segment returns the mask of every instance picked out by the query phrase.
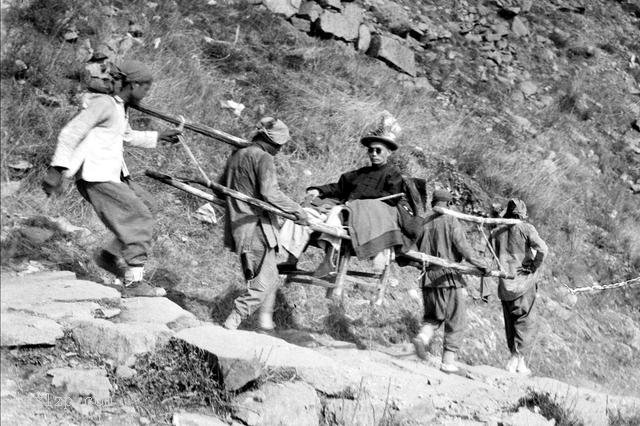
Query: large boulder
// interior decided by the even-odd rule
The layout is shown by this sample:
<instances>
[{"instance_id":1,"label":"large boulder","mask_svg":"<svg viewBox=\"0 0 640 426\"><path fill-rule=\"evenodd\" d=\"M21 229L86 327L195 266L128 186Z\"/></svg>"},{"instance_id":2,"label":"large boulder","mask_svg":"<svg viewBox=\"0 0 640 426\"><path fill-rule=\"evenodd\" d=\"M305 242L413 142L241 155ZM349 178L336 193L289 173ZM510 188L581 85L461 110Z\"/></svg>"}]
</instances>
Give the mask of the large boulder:
<instances>
[{"instance_id":1,"label":"large boulder","mask_svg":"<svg viewBox=\"0 0 640 426\"><path fill-rule=\"evenodd\" d=\"M195 413L183 412L173 413L172 422L173 426L226 426L229 424L216 417Z\"/></svg>"},{"instance_id":2,"label":"large boulder","mask_svg":"<svg viewBox=\"0 0 640 426\"><path fill-rule=\"evenodd\" d=\"M403 36L410 32L412 25L408 12L404 9L402 5L392 1L385 0L378 2L371 7L374 15L382 25L386 26L390 32Z\"/></svg>"},{"instance_id":3,"label":"large boulder","mask_svg":"<svg viewBox=\"0 0 640 426\"><path fill-rule=\"evenodd\" d=\"M415 56L413 51L405 45L396 39L391 37L380 35L376 35L372 37L370 46L367 54L382 60L401 71L406 73L414 77L416 76L416 71Z\"/></svg>"},{"instance_id":4,"label":"large boulder","mask_svg":"<svg viewBox=\"0 0 640 426\"><path fill-rule=\"evenodd\" d=\"M271 368L292 368L296 370L298 376L318 390L328 395L339 394L357 383L357 378L352 378L348 376L349 369L335 364L333 360L310 349L290 344L281 339L266 335L240 330L228 330L216 325L205 325L200 327L190 328L182 330L176 334L176 338L212 354L217 358L223 375L224 386L238 389L258 377L264 367Z\"/></svg>"},{"instance_id":5,"label":"large boulder","mask_svg":"<svg viewBox=\"0 0 640 426\"><path fill-rule=\"evenodd\" d=\"M302 3L296 15L307 20L314 22L318 19L323 12L322 8L319 4L314 1L307 0Z\"/></svg>"},{"instance_id":6,"label":"large boulder","mask_svg":"<svg viewBox=\"0 0 640 426\"><path fill-rule=\"evenodd\" d=\"M158 346L167 342L174 334L166 325L154 323L135 323L131 324L121 323L117 324L103 319L73 321L71 328L74 338L84 351L97 354L115 361L119 364L125 364L130 365L134 360L136 355L154 351Z\"/></svg>"},{"instance_id":7,"label":"large boulder","mask_svg":"<svg viewBox=\"0 0 640 426\"><path fill-rule=\"evenodd\" d=\"M236 410L235 416L247 424L252 423L256 425L286 425L315 426L320 424L321 403L314 389L306 383L300 382L287 382L283 383L267 383L258 390L244 393L238 396L236 400L236 406L241 408Z\"/></svg>"},{"instance_id":8,"label":"large boulder","mask_svg":"<svg viewBox=\"0 0 640 426\"><path fill-rule=\"evenodd\" d=\"M56 340L63 337L63 328L53 320L38 317L22 312L3 312L0 318L0 343L1 347L12 346L51 345L56 345Z\"/></svg>"},{"instance_id":9,"label":"large boulder","mask_svg":"<svg viewBox=\"0 0 640 426\"><path fill-rule=\"evenodd\" d=\"M102 368L86 369L60 368L48 370L47 374L53 376L52 381L52 386L63 388L66 394L72 396L90 396L97 402L107 401L110 397L110 393L113 389L106 375L106 371Z\"/></svg>"},{"instance_id":10,"label":"large boulder","mask_svg":"<svg viewBox=\"0 0 640 426\"><path fill-rule=\"evenodd\" d=\"M338 13L327 10L324 11L317 22L317 27L321 33L327 34L346 41L353 41L358 39L360 25L363 19L363 11L358 5L352 4L347 4L342 12Z\"/></svg>"},{"instance_id":11,"label":"large boulder","mask_svg":"<svg viewBox=\"0 0 640 426\"><path fill-rule=\"evenodd\" d=\"M89 281L76 280L74 275L66 273L43 273L41 274L30 274L19 277L2 276L2 285L0 289L0 295L2 310L11 309L19 310L32 305L39 305L54 302L94 302L104 305L118 306L121 298L119 292L112 288Z\"/></svg>"},{"instance_id":12,"label":"large boulder","mask_svg":"<svg viewBox=\"0 0 640 426\"><path fill-rule=\"evenodd\" d=\"M168 299L163 297L135 297L122 299L121 306L122 310L116 321L122 323L154 323L167 325L180 322L186 324L192 322L191 326L196 325L198 321L193 314L185 310L175 303Z\"/></svg>"},{"instance_id":13,"label":"large boulder","mask_svg":"<svg viewBox=\"0 0 640 426\"><path fill-rule=\"evenodd\" d=\"M269 10L274 13L283 15L288 18L296 14L299 9L301 4L301 0L263 0L264 6Z\"/></svg>"}]
</instances>

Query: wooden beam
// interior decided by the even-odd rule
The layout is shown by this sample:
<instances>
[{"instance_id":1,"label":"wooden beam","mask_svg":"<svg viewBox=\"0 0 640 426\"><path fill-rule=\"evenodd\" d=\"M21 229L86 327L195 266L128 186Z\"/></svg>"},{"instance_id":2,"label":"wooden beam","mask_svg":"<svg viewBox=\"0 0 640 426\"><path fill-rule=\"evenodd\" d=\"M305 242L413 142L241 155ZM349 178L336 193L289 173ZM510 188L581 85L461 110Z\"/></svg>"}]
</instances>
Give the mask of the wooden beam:
<instances>
[{"instance_id":1,"label":"wooden beam","mask_svg":"<svg viewBox=\"0 0 640 426\"><path fill-rule=\"evenodd\" d=\"M502 225L500 224L511 225L521 223L523 222L518 219L492 218L487 218L476 216L466 214L442 207L436 206L431 209L437 213L449 215L457 218L461 220L485 225Z\"/></svg>"},{"instance_id":2,"label":"wooden beam","mask_svg":"<svg viewBox=\"0 0 640 426\"><path fill-rule=\"evenodd\" d=\"M192 123L184 122L184 128L225 143L237 147L249 146L250 142L242 138L237 137L227 133L204 125L200 125ZM162 112L146 105L131 105L131 107L143 113L175 125L178 126L183 123L180 118Z\"/></svg>"},{"instance_id":3,"label":"wooden beam","mask_svg":"<svg viewBox=\"0 0 640 426\"><path fill-rule=\"evenodd\" d=\"M427 262L427 268L431 265L435 265L454 270L462 274L481 276L488 276L509 279L514 279L514 276L501 271L490 271L489 275L484 275L480 270L472 266L457 263L416 251L412 250L402 254L402 256L407 257L412 260L418 262Z\"/></svg>"},{"instance_id":4,"label":"wooden beam","mask_svg":"<svg viewBox=\"0 0 640 426\"><path fill-rule=\"evenodd\" d=\"M240 192L236 191L214 182L207 183L199 180L193 180L197 183L223 194L247 203L254 206L291 220L296 220L296 216L292 214L285 212L266 202L248 196ZM144 174L161 182L179 189L206 200L218 203L219 199L210 194L185 183L168 175L151 170L146 170ZM325 233L345 239L350 239L346 231L342 229L338 230L334 228L321 223L309 225L312 230Z\"/></svg>"}]
</instances>

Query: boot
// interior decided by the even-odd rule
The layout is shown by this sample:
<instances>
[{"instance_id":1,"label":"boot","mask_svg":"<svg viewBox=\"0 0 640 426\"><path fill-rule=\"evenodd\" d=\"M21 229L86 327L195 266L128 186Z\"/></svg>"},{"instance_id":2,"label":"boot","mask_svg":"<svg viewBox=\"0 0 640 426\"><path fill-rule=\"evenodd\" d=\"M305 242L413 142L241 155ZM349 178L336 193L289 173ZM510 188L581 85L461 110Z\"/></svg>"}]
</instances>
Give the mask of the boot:
<instances>
[{"instance_id":1,"label":"boot","mask_svg":"<svg viewBox=\"0 0 640 426\"><path fill-rule=\"evenodd\" d=\"M133 297L162 297L166 295L166 291L162 288L154 287L143 281L144 271L144 267L140 266L133 267L128 267L124 272L124 288L121 295L126 298Z\"/></svg>"},{"instance_id":2,"label":"boot","mask_svg":"<svg viewBox=\"0 0 640 426\"><path fill-rule=\"evenodd\" d=\"M417 356L421 359L426 360L427 358L427 348L434 334L434 330L432 326L426 323L422 328L420 334L413 339L412 342L416 351Z\"/></svg>"},{"instance_id":3,"label":"boot","mask_svg":"<svg viewBox=\"0 0 640 426\"><path fill-rule=\"evenodd\" d=\"M516 354L512 354L509 360L506 365L505 369L510 373L515 374L517 371L518 363L519 359L517 355Z\"/></svg>"},{"instance_id":4,"label":"boot","mask_svg":"<svg viewBox=\"0 0 640 426\"><path fill-rule=\"evenodd\" d=\"M529 376L531 374L531 370L526 366L526 363L524 359L524 356L520 355L518 357L517 368L516 370L518 374L525 376Z\"/></svg>"},{"instance_id":5,"label":"boot","mask_svg":"<svg viewBox=\"0 0 640 426\"><path fill-rule=\"evenodd\" d=\"M242 316L234 309L229 315L226 319L223 326L225 328L229 330L236 330L239 326L243 320Z\"/></svg>"},{"instance_id":6,"label":"boot","mask_svg":"<svg viewBox=\"0 0 640 426\"><path fill-rule=\"evenodd\" d=\"M448 373L455 373L459 371L459 367L455 365L456 353L448 350L444 350L442 358L441 371Z\"/></svg>"}]
</instances>

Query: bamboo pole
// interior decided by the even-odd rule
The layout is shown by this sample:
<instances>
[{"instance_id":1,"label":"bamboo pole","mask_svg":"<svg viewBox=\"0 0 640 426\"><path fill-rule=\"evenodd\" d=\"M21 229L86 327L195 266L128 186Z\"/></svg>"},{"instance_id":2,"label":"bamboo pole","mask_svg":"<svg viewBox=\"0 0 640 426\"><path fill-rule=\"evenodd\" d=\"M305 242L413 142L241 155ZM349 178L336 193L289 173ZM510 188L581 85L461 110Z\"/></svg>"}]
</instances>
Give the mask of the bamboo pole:
<instances>
[{"instance_id":1,"label":"bamboo pole","mask_svg":"<svg viewBox=\"0 0 640 426\"><path fill-rule=\"evenodd\" d=\"M199 180L192 180L195 182L223 194L244 202L260 209L271 212L287 219L293 220L297 219L295 215L285 212L263 201L248 196L240 192L236 191L214 182L207 183ZM145 174L150 177L169 185L209 201L215 202L220 205L220 200L210 194L178 180L168 175L151 170L146 170ZM339 230L321 223L316 224L311 224L310 228L315 231L321 232L345 239L351 239L345 230Z\"/></svg>"},{"instance_id":2,"label":"bamboo pole","mask_svg":"<svg viewBox=\"0 0 640 426\"><path fill-rule=\"evenodd\" d=\"M488 275L484 275L480 270L472 266L464 265L459 263L451 262L447 260L416 251L411 250L401 255L418 262L425 262L429 264L435 265L454 270L462 274L468 275L487 276L509 279L514 279L514 276L501 271L490 271Z\"/></svg>"},{"instance_id":3,"label":"bamboo pole","mask_svg":"<svg viewBox=\"0 0 640 426\"><path fill-rule=\"evenodd\" d=\"M251 143L244 139L232 135L222 131L217 130L207 126L190 123L184 123L184 128L236 147L242 147L247 146ZM180 118L169 115L146 105L139 105L131 105L131 107L141 112L151 116L173 124L177 126L181 124L182 122Z\"/></svg>"},{"instance_id":4,"label":"bamboo pole","mask_svg":"<svg viewBox=\"0 0 640 426\"><path fill-rule=\"evenodd\" d=\"M505 225L512 225L522 223L522 221L518 219L492 218L485 218L466 214L442 207L436 206L431 209L437 213L449 215L457 218L461 220L480 224Z\"/></svg>"}]
</instances>

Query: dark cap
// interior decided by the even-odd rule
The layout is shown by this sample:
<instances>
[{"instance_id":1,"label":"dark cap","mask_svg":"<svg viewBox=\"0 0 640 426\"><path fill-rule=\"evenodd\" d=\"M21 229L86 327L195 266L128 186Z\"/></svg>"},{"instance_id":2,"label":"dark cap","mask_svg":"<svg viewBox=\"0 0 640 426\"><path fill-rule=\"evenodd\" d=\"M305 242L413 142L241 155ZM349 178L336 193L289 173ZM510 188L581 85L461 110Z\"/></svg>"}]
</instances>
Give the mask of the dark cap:
<instances>
[{"instance_id":1,"label":"dark cap","mask_svg":"<svg viewBox=\"0 0 640 426\"><path fill-rule=\"evenodd\" d=\"M435 190L433 194L433 201L441 201L448 202L452 201L452 197L451 193L447 190L439 189L440 190Z\"/></svg>"}]
</instances>

